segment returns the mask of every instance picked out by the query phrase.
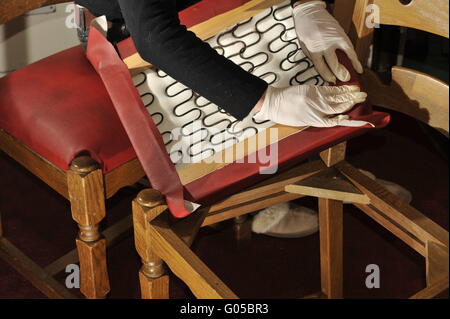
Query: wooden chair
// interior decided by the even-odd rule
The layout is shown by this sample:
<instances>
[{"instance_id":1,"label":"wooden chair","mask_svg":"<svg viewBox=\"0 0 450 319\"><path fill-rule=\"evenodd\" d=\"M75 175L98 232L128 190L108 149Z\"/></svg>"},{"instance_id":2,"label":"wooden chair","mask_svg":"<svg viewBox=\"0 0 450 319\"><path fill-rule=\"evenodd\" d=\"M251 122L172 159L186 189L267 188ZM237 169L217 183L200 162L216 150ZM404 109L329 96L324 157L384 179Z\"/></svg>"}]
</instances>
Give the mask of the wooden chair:
<instances>
[{"instance_id":1,"label":"wooden chair","mask_svg":"<svg viewBox=\"0 0 450 319\"><path fill-rule=\"evenodd\" d=\"M145 175L123 130L98 76L86 60L81 47L76 47L62 52L24 68L0 79L0 149L18 162L68 200L71 204L72 216L79 228L79 234L76 240L81 272L81 292L88 298L104 298L110 290L106 259L106 241L112 245L132 224L130 215L101 234L98 226L105 216L105 200L113 196L119 189L135 183ZM73 251L60 258L43 269L18 250L13 244L4 237L0 237L0 255L47 296L54 298L73 298L73 294L55 280L52 276L63 270L69 264L78 262L77 251ZM0 23L2 24L30 10L48 5L67 2L63 0L8 1L0 0ZM93 121L92 126L82 140L74 127L81 125L71 122L69 118L78 114L85 122ZM72 88L75 100L67 98L67 105L61 106L58 101L63 100L64 86L70 81ZM54 129L53 133L41 130L30 132L33 123L45 120L50 124L50 131ZM15 112L19 103L25 103L29 109L24 114ZM94 151L87 154L84 142L90 143L93 139ZM84 89L93 85L93 91L83 101ZM121 145L103 153L102 147L116 143ZM64 107L65 114L52 116L53 110ZM43 105L52 95L57 95L51 104ZM60 77L53 82L45 80L53 77ZM109 122L109 129L105 130L105 122ZM28 113L38 117L26 118ZM34 88L43 93L30 92ZM108 161L114 165L106 168ZM30 101L23 101L30 94ZM63 140L56 140L61 133ZM45 134L38 140L34 137ZM47 107L54 107L51 113ZM104 134L96 134L103 130Z\"/></svg>"},{"instance_id":2,"label":"wooden chair","mask_svg":"<svg viewBox=\"0 0 450 319\"><path fill-rule=\"evenodd\" d=\"M373 12L368 5L376 5L380 14L379 24L401 26L420 30L444 37L449 38L449 28L448 23L449 13L449 6L448 1L441 0L425 1L412 0L407 4L402 4L402 1L375 1L336 0L336 17L347 31L355 46L358 56L362 61L366 61L369 55L369 49L372 42L374 29L367 26L366 21L367 16ZM367 69L363 77L364 85L374 105L400 112L418 120L434 128L448 137L448 125L449 121L448 108L448 84L426 74L395 65L392 69L392 80L390 85L384 85L373 71ZM349 8L354 8L352 12Z\"/></svg>"},{"instance_id":3,"label":"wooden chair","mask_svg":"<svg viewBox=\"0 0 450 319\"><path fill-rule=\"evenodd\" d=\"M319 153L322 160L297 166L203 208L185 219L174 220L171 216L163 195L152 188L141 192L133 202L133 214L136 249L144 262L139 273L142 298L168 298L169 278L164 269L164 264L187 285L197 298L233 298L237 297L189 248L199 228L242 215L279 203L306 196L317 197L319 202L321 272L321 291L317 296L329 298L343 298L343 201L348 201L407 244L425 258L427 287L410 298L433 298L448 289L448 232L411 206L398 199L394 195L345 161L346 145L343 141ZM448 86L432 77L402 68L394 68L392 85L383 86L371 71L367 70L364 76L365 88L374 104L406 113L436 128L448 136ZM366 60L372 30L365 28L366 8L369 3L376 3L381 9L381 23L411 26L448 37L448 1L414 1L406 7L396 1L336 0L336 15L350 31L361 59ZM242 6L225 15L216 17L198 26L196 30L210 30L217 32L232 24L243 20L280 1L263 1L253 0L250 6ZM133 66L137 68L143 65L138 57L133 57ZM189 172L191 177L197 173L195 168ZM424 17L437 16L434 22Z\"/></svg>"}]
</instances>

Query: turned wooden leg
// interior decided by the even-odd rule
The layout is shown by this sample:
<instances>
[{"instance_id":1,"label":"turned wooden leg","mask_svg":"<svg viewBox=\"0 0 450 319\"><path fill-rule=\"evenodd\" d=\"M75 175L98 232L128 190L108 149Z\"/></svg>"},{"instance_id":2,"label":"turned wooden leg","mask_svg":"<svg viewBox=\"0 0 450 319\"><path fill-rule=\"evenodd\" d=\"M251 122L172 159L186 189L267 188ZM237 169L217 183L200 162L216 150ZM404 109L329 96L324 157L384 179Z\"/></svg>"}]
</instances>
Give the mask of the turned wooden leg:
<instances>
[{"instance_id":1,"label":"turned wooden leg","mask_svg":"<svg viewBox=\"0 0 450 319\"><path fill-rule=\"evenodd\" d=\"M320 240L321 275L321 286L322 292L330 299L343 298L343 203L340 201L320 198L319 201L319 218Z\"/></svg>"},{"instance_id":2,"label":"turned wooden leg","mask_svg":"<svg viewBox=\"0 0 450 319\"><path fill-rule=\"evenodd\" d=\"M105 298L110 289L106 260L106 242L99 230L99 224L105 216L105 199L103 181L103 174L97 163L87 156L82 156L75 159L67 173L69 194L71 204L72 216L79 226L79 234L76 242L80 263L80 289L86 298Z\"/></svg>"},{"instance_id":3,"label":"turned wooden leg","mask_svg":"<svg viewBox=\"0 0 450 319\"><path fill-rule=\"evenodd\" d=\"M149 222L167 209L163 196L158 191L151 189L147 189L140 192L138 196L133 202L133 223L136 249L142 260L142 266L139 272L139 276L141 292L142 299L165 299L169 298L169 276L165 272L163 261L153 252L149 228Z\"/></svg>"}]
</instances>

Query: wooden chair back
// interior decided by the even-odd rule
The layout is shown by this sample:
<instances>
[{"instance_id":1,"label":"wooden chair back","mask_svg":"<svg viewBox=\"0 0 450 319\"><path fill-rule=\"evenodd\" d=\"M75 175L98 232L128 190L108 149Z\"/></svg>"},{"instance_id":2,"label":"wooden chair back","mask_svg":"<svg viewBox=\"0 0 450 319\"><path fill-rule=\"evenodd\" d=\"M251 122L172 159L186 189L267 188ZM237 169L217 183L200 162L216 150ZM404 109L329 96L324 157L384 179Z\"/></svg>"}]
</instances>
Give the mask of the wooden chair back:
<instances>
[{"instance_id":1,"label":"wooden chair back","mask_svg":"<svg viewBox=\"0 0 450 319\"><path fill-rule=\"evenodd\" d=\"M13 0L15 1L7 0L0 0L0 24L3 24L14 18L23 14L26 12L42 7L61 3L70 2L67 0Z\"/></svg>"},{"instance_id":2,"label":"wooden chair back","mask_svg":"<svg viewBox=\"0 0 450 319\"><path fill-rule=\"evenodd\" d=\"M367 61L374 31L373 22L385 25L392 25L413 28L444 37L449 38L449 4L448 0L350 0L335 0L335 15L349 34L359 57L363 61ZM448 137L449 133L449 89L447 84L429 75L403 67L395 66L392 70L392 82L388 85L384 85L373 71L367 70L363 77L363 82L373 104L406 114L433 127ZM379 21L371 20L374 16L379 17Z\"/></svg>"}]
</instances>

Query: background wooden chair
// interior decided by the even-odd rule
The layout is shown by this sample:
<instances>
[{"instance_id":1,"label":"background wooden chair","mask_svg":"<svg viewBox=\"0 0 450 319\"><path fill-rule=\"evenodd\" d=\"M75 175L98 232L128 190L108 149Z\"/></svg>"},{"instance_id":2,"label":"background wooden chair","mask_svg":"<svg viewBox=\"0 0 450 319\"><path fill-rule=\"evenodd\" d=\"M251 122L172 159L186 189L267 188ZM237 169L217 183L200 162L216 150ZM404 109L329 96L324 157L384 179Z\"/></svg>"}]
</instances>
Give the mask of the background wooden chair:
<instances>
[{"instance_id":1,"label":"background wooden chair","mask_svg":"<svg viewBox=\"0 0 450 319\"><path fill-rule=\"evenodd\" d=\"M379 12L379 21L368 21L388 25L412 28L444 37L449 39L449 2L444 0L419 1L415 0L408 1L356 0L335 0L335 15L348 33L354 44L360 60L367 61L374 34L374 28L367 23L369 15ZM392 78L389 84L383 83L374 71L366 69L362 79L364 89L368 92L371 102L377 106L405 114L437 130L448 138L449 134L449 85L430 75L400 66L393 66L392 71ZM448 295L448 233L444 232L435 224L414 210L406 209L400 217L406 217L414 222L409 224L401 222L400 227L394 223L378 219L381 224L403 240L426 259L427 288L411 297L414 298L427 298L434 297L446 289ZM357 206L371 216L376 217L376 212L370 208ZM420 228L411 229L416 227L418 222ZM436 232L441 233L436 238Z\"/></svg>"},{"instance_id":2,"label":"background wooden chair","mask_svg":"<svg viewBox=\"0 0 450 319\"><path fill-rule=\"evenodd\" d=\"M65 269L68 264L76 263L79 255L81 275L81 292L88 298L104 298L110 290L106 259L106 238L110 244L131 227L131 217L127 217L102 234L99 230L99 225L105 216L105 200L111 197L121 188L133 184L145 175L98 76L87 60L81 47L76 47L64 51L12 73L0 79L0 149L22 165L64 197L70 201L74 221L78 224L79 234L76 243L78 252L72 251L43 269L23 254L4 237L0 237L0 255L47 296L56 298L73 296L66 288L53 279L54 275ZM0 23L4 23L30 10L48 5L67 2L63 0L52 0L16 1L0 0Z\"/></svg>"},{"instance_id":3,"label":"background wooden chair","mask_svg":"<svg viewBox=\"0 0 450 319\"><path fill-rule=\"evenodd\" d=\"M233 217L239 216L281 202L305 196L313 196L319 198L321 266L321 297L343 298L343 259L342 248L343 227L342 223L343 201L349 201L425 258L427 287L410 298L432 298L448 290L448 232L412 207L398 199L394 195L350 165L345 160L345 144L341 143L320 153L323 160L296 167L211 205L182 220L174 221L169 214L164 198L158 191L150 189L142 191L133 203L134 225L136 248L144 263L139 274L143 298L168 298L168 277L165 273L164 262L189 288L197 298L236 298L236 296L189 248L199 228ZM406 113L436 128L448 136L448 86L440 81L414 71L395 68L392 86L383 86L368 69L364 77L365 88L375 104ZM394 1L373 1L381 7L381 23L401 24L438 31L448 18L448 1L432 1L428 4L413 1L407 8L408 12L401 15L402 5ZM367 5L372 1L360 0L351 2L337 0L336 12L341 20L353 16L352 35L358 52L364 61L367 54L371 30L365 27ZM437 10L444 11L438 14L445 17L433 28L419 17L430 16L430 12L424 13L420 10ZM253 14L273 4L277 1L262 1ZM242 8L233 13L237 19L245 15L246 10ZM222 18L218 17L209 22L213 26L219 26ZM447 31L439 33L448 37L448 25ZM398 12L401 18L393 18ZM431 91L435 95L424 94ZM222 24L219 30L227 26Z\"/></svg>"},{"instance_id":4,"label":"background wooden chair","mask_svg":"<svg viewBox=\"0 0 450 319\"><path fill-rule=\"evenodd\" d=\"M370 5L375 5L379 13L380 24L387 25L401 26L420 30L444 37L449 39L449 6L448 1L443 0L421 1L387 1L369 0L365 1L353 0L336 0L335 9L335 15L348 33L354 44L359 57L363 62L368 59L375 29L366 23L369 16L375 13ZM373 71L367 69L363 77L363 82L373 104L388 109L403 113L432 127L448 137L449 116L448 111L448 85L432 76L413 70L395 65L392 69L392 82L386 86Z\"/></svg>"}]
</instances>

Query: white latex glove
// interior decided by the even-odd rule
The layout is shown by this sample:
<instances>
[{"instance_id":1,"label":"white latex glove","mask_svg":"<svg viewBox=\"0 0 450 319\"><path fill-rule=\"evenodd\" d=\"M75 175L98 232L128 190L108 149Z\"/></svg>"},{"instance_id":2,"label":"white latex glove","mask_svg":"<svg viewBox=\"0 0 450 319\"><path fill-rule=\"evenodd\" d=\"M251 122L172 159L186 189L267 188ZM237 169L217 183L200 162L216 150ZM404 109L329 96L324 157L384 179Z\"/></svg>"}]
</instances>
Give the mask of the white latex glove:
<instances>
[{"instance_id":1,"label":"white latex glove","mask_svg":"<svg viewBox=\"0 0 450 319\"><path fill-rule=\"evenodd\" d=\"M348 115L337 115L350 110L356 104L364 102L367 96L366 92L361 92L359 86L325 86L299 85L285 88L276 88L270 85L266 92L264 102L260 111L253 116L254 120L261 121L270 120L276 123L294 127L305 126L323 127L344 126L360 127L370 123L363 121L350 120Z\"/></svg>"},{"instance_id":2,"label":"white latex glove","mask_svg":"<svg viewBox=\"0 0 450 319\"><path fill-rule=\"evenodd\" d=\"M346 82L350 80L350 74L346 68L337 61L336 50L340 49L345 52L351 61L355 70L359 73L363 73L363 68L359 60L352 44L350 40L343 29L332 15L326 9L326 3L322 1L311 1L295 6L293 12L296 32L303 52L312 60L317 71L326 81L335 83L337 78L342 81Z\"/></svg>"}]
</instances>

